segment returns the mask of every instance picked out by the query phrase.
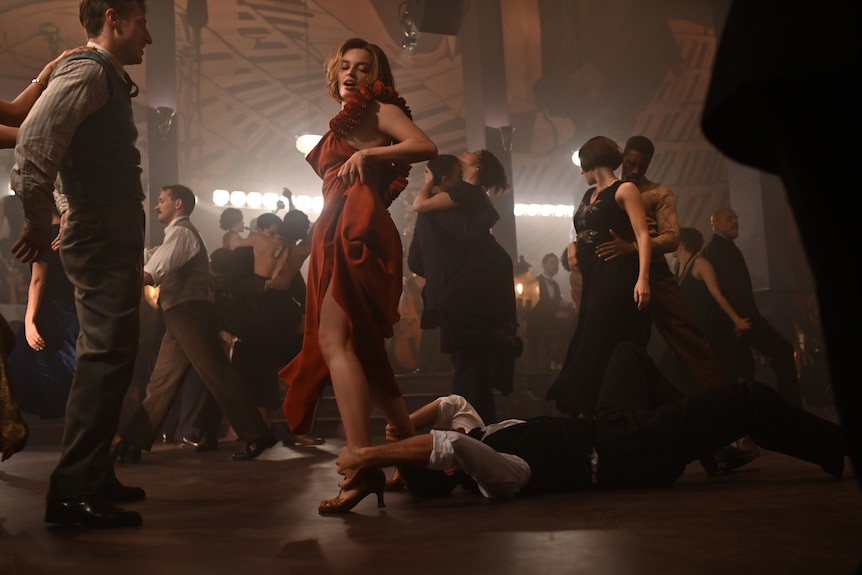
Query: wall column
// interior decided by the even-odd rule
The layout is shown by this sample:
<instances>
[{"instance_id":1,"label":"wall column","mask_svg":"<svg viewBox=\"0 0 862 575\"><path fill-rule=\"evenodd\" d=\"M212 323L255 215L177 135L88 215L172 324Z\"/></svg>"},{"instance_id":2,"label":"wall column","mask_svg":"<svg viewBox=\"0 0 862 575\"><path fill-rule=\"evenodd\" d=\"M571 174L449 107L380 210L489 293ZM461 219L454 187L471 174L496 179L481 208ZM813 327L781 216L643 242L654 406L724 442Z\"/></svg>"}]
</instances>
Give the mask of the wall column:
<instances>
[{"instance_id":1,"label":"wall column","mask_svg":"<svg viewBox=\"0 0 862 575\"><path fill-rule=\"evenodd\" d=\"M176 64L175 12L173 0L148 3L148 26L154 42L147 48L144 59L146 72L147 120L147 155L148 159L147 188L148 245L159 245L164 237L163 225L153 216L160 189L164 186L179 183L179 161L176 117L169 130L159 129L163 120L157 112L158 108L170 108L176 112L178 95Z\"/></svg>"}]
</instances>

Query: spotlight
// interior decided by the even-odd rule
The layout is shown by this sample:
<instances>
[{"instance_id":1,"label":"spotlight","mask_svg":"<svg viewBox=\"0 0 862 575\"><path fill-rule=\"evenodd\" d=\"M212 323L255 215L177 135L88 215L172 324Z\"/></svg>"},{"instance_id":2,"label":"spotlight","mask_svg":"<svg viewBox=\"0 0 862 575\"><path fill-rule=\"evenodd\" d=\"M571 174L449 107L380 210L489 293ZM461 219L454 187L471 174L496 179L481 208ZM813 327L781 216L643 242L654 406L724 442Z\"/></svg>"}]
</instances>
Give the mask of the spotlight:
<instances>
[{"instance_id":1,"label":"spotlight","mask_svg":"<svg viewBox=\"0 0 862 575\"><path fill-rule=\"evenodd\" d=\"M306 156L315 147L322 137L321 135L310 133L305 133L296 137L296 147L299 152Z\"/></svg>"},{"instance_id":2,"label":"spotlight","mask_svg":"<svg viewBox=\"0 0 862 575\"><path fill-rule=\"evenodd\" d=\"M221 207L227 205L230 199L230 192L225 189L215 189L213 192L213 203L217 206Z\"/></svg>"},{"instance_id":3,"label":"spotlight","mask_svg":"<svg viewBox=\"0 0 862 575\"><path fill-rule=\"evenodd\" d=\"M259 208L263 203L263 195L258 192L248 192L246 198L246 206L250 208L255 209Z\"/></svg>"},{"instance_id":4,"label":"spotlight","mask_svg":"<svg viewBox=\"0 0 862 575\"><path fill-rule=\"evenodd\" d=\"M247 197L246 193L243 191L233 191L230 195L230 202L232 206L237 208L244 207L246 203Z\"/></svg>"}]
</instances>

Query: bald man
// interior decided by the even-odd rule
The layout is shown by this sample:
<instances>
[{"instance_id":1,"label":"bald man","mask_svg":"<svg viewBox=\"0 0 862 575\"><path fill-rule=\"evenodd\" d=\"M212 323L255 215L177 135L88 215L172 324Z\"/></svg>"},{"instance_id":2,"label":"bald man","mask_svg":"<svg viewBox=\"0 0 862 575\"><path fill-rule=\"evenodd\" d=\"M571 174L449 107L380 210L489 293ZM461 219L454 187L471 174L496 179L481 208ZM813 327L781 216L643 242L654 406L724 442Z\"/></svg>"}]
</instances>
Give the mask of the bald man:
<instances>
[{"instance_id":1,"label":"bald man","mask_svg":"<svg viewBox=\"0 0 862 575\"><path fill-rule=\"evenodd\" d=\"M794 357L793 347L760 313L755 300L750 273L742 253L735 243L739 230L738 215L730 208L721 208L710 217L714 236L701 252L714 266L722 292L740 316L749 319L752 328L739 337L740 348L738 352L740 364L747 369L746 378L753 379L755 366L749 349L754 349L768 359L776 378L775 385L778 392L791 403L801 407L803 403Z\"/></svg>"}]
</instances>

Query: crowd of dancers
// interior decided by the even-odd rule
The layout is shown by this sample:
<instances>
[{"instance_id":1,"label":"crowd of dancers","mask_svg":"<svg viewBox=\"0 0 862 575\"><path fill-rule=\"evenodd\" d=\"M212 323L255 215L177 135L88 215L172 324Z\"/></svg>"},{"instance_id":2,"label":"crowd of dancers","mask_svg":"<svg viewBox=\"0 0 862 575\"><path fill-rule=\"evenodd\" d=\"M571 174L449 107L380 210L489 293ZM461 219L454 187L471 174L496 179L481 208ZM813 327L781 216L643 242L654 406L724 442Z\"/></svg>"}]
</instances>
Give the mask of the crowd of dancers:
<instances>
[{"instance_id":1,"label":"crowd of dancers","mask_svg":"<svg viewBox=\"0 0 862 575\"><path fill-rule=\"evenodd\" d=\"M211 297L211 268L218 267L190 218L196 202L191 189L173 182L161 188L155 214L165 227L165 242L145 251L141 165L131 101L138 90L125 68L140 63L152 38L147 28L145 0L81 0L81 20L90 42L52 61L25 92L29 110L2 122L21 125L8 142L16 146L11 185L24 204L25 222L11 252L22 262L41 266L57 246L60 267L71 285L78 332L65 409L60 461L50 477L45 522L114 528L142 524L141 514L118 506L146 498L144 489L120 483L113 463L154 445L186 373L193 369L215 402L201 413L223 413L245 446L233 459L251 461L277 442L266 417L273 380L254 398L232 358L241 355L240 341L278 342L270 357L250 363L267 366L287 386L281 410L293 435L308 438L322 388L332 386L347 441L336 463L339 493L317 505L321 514L345 513L373 493L381 506L387 486L426 495L446 493L458 482L490 497L594 487L651 487L672 485L690 461L700 460L708 473L724 473L751 460L755 453L730 446L741 439L815 464L840 479L847 449L841 427L804 411L781 338L750 302L751 280L735 245L736 216L729 208L715 213L712 224L717 235L703 253L715 270L695 272L693 253L676 252L681 263L675 277L664 257L681 243L672 192L644 176L655 151L647 138L633 137L623 148L604 135L589 139L580 150L582 175L590 186L576 210L565 264L580 271L583 282L577 325L549 394L561 416L536 420L497 420L492 390L511 391L514 362L524 346L517 333L512 261L490 232L499 217L489 197L510 187L501 163L487 149L440 156L436 145L413 120L410 108L396 90L389 60L378 46L356 37L346 40L328 59L325 70L328 93L342 107L306 160L322 180L323 209L314 224L261 217L253 238L242 238L228 214L223 218L226 251L250 248L245 274L230 273L224 312ZM453 393L410 414L396 380L385 345L399 319L405 247L387 209L406 187L413 165L425 162L424 183L413 205L419 216L408 254L409 270L425 278L423 326L441 328L441 350L453 358ZM704 281L735 340L758 349L772 360L779 390L752 381L750 370L731 373L689 312L682 286L692 278ZM138 350L140 298L145 285L159 288L158 304L165 329L146 393L132 417L121 426L120 415ZM652 324L658 328L700 390L684 397L658 369L644 351ZM3 458L23 448L27 435L3 368ZM371 405L386 417L386 445L372 445ZM293 319L274 333L261 316L276 308ZM48 333L40 330L26 341L33 350L46 349ZM384 468L397 466L399 476L387 479ZM726 355L738 362L742 352L737 347Z\"/></svg>"}]
</instances>

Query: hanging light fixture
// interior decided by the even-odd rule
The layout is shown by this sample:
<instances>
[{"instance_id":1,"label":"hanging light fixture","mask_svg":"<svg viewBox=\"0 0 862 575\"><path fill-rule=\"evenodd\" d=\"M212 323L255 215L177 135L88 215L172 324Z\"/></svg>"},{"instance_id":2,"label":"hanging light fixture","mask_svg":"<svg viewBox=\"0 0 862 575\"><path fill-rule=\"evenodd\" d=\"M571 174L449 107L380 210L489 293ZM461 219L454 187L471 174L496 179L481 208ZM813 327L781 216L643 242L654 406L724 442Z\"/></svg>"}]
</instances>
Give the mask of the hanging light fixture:
<instances>
[{"instance_id":1,"label":"hanging light fixture","mask_svg":"<svg viewBox=\"0 0 862 575\"><path fill-rule=\"evenodd\" d=\"M501 142L502 146L505 151L512 151L513 143L513 135L515 128L510 125L502 126L497 129L500 131L501 137Z\"/></svg>"},{"instance_id":2,"label":"hanging light fixture","mask_svg":"<svg viewBox=\"0 0 862 575\"><path fill-rule=\"evenodd\" d=\"M403 31L402 48L407 54L413 54L418 43L420 34L418 29L408 10L408 2L404 1L399 6L399 22Z\"/></svg>"}]
</instances>

